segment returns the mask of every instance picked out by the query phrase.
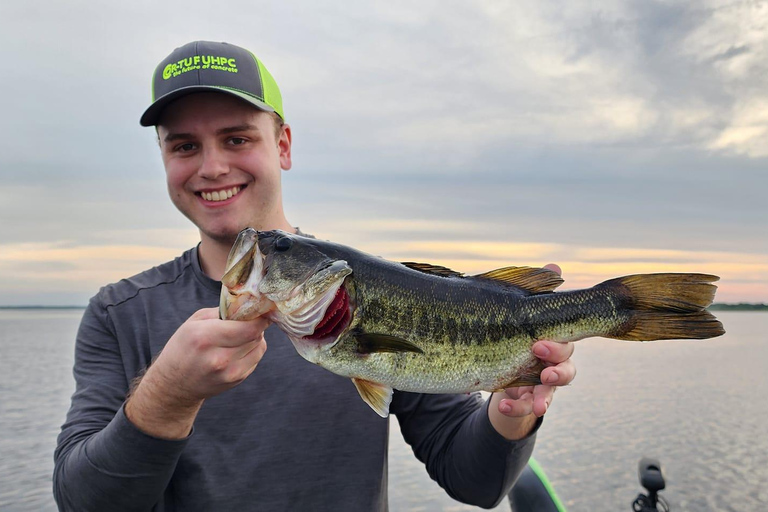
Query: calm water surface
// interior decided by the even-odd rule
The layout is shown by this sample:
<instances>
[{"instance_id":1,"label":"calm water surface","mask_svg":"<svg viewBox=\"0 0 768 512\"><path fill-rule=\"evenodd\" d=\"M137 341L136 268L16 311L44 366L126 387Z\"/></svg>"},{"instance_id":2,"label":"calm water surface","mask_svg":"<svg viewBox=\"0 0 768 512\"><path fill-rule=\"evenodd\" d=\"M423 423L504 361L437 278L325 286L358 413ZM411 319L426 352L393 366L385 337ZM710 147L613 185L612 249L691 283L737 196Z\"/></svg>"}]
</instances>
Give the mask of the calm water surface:
<instances>
[{"instance_id":1,"label":"calm water surface","mask_svg":"<svg viewBox=\"0 0 768 512\"><path fill-rule=\"evenodd\" d=\"M574 385L559 391L540 431L535 455L570 511L630 511L633 498L641 491L637 479L637 462L643 455L660 458L668 487L663 493L675 511L755 511L768 509L768 357L768 314L753 312L717 312L729 333L718 339L703 341L682 341L642 344L596 339L579 341L574 357L579 373ZM56 511L51 492L52 455L59 428L67 409L73 386L71 374L74 336L82 311L0 310L0 511ZM390 467L390 510L467 511L479 509L458 504L444 494L404 444L393 419ZM510 511L505 502L497 510Z\"/></svg>"}]
</instances>

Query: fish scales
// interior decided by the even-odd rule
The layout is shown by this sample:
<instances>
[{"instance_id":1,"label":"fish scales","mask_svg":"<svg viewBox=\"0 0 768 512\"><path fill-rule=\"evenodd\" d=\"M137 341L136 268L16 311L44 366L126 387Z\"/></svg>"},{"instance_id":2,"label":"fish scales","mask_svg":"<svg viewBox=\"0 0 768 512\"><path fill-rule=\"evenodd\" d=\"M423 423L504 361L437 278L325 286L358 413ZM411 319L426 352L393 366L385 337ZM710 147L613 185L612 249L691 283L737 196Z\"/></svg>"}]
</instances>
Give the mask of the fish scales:
<instances>
[{"instance_id":1,"label":"fish scales","mask_svg":"<svg viewBox=\"0 0 768 512\"><path fill-rule=\"evenodd\" d=\"M414 271L399 265L389 273L361 262L356 267L355 287L360 309L358 313L363 323L362 328L369 332L385 332L396 333L414 340L444 341L448 344L479 344L496 342L495 334L501 330L518 330L514 312L515 305L503 291L492 296L487 291L468 286L463 278L445 278Z\"/></svg>"},{"instance_id":2,"label":"fish scales","mask_svg":"<svg viewBox=\"0 0 768 512\"><path fill-rule=\"evenodd\" d=\"M631 311L624 305L619 297L607 290L591 289L532 296L524 300L521 307L527 319L525 323L534 339L549 339L555 341L573 341L590 336L605 336L624 330L632 321Z\"/></svg>"},{"instance_id":3,"label":"fish scales","mask_svg":"<svg viewBox=\"0 0 768 512\"><path fill-rule=\"evenodd\" d=\"M363 399L379 414L386 417L393 389L429 393L459 393L538 383L543 364L530 352L534 341L541 339L564 342L595 336L637 341L664 339L704 339L724 334L722 324L705 309L714 299L716 276L704 274L644 274L612 279L588 289L562 292L552 292L562 281L559 276L545 269L507 267L476 276L465 276L449 269L429 264L391 262L345 246L280 231L257 232L248 228L241 233L227 260L227 271L222 279L221 318L246 319L264 315L284 330L302 357L335 373L351 378Z\"/></svg>"},{"instance_id":4,"label":"fish scales","mask_svg":"<svg viewBox=\"0 0 768 512\"><path fill-rule=\"evenodd\" d=\"M371 279L372 286L357 284L359 324L353 320L351 332L342 336L338 344L317 362L332 371L347 367L356 376L369 376L405 391L432 390L444 392L457 392L496 389L502 379L507 385L515 376L507 370L520 366L527 369L533 361L530 348L536 340L545 338L566 341L589 335L611 332L629 320L629 314L616 310L607 290L593 290L518 297L512 302L503 289L479 297L469 293L456 294L455 290L462 289L448 278L415 275L410 278L423 283L411 283L410 288L394 287ZM386 332L407 340L422 349L425 353L382 353L360 358L357 352L354 328L370 332Z\"/></svg>"}]
</instances>

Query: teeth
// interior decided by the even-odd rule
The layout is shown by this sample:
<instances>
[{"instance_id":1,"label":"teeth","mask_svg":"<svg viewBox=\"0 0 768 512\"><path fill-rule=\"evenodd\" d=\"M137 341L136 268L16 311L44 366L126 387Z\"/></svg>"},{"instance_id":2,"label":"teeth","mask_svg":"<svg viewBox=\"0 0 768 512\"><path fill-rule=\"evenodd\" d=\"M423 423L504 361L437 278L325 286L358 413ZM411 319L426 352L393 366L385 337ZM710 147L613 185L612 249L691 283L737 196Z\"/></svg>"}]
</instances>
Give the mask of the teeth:
<instances>
[{"instance_id":1,"label":"teeth","mask_svg":"<svg viewBox=\"0 0 768 512\"><path fill-rule=\"evenodd\" d=\"M201 196L208 201L222 201L232 197L237 194L241 189L240 185L229 189L222 190L218 191L208 192L201 192Z\"/></svg>"}]
</instances>

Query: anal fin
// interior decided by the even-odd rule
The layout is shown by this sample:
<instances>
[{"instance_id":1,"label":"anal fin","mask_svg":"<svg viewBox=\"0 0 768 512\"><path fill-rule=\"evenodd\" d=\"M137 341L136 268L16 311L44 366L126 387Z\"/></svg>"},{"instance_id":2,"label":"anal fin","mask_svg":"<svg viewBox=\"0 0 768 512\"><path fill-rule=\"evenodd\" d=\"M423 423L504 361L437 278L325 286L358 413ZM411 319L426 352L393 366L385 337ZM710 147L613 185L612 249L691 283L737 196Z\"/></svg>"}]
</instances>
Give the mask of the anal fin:
<instances>
[{"instance_id":1,"label":"anal fin","mask_svg":"<svg viewBox=\"0 0 768 512\"><path fill-rule=\"evenodd\" d=\"M389 407L392 399L393 391L391 387L379 383L357 378L352 378L353 383L357 389L362 399L378 414L385 419L389 413Z\"/></svg>"},{"instance_id":2,"label":"anal fin","mask_svg":"<svg viewBox=\"0 0 768 512\"><path fill-rule=\"evenodd\" d=\"M544 362L537 358L533 364L514 377L511 381L502 386L502 390L511 387L533 386L541 384L541 373L546 366Z\"/></svg>"}]
</instances>

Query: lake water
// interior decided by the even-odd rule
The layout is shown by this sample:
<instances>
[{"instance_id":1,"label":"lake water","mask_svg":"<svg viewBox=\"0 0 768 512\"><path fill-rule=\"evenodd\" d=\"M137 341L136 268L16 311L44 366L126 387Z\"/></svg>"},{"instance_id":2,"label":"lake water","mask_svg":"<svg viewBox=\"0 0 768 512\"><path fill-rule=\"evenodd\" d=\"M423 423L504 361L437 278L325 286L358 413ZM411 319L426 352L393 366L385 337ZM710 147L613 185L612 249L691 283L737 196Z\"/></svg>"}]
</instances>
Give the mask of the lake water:
<instances>
[{"instance_id":1,"label":"lake water","mask_svg":"<svg viewBox=\"0 0 768 512\"><path fill-rule=\"evenodd\" d=\"M756 511L768 508L768 314L756 312L717 312L728 333L720 338L703 341L674 341L640 344L597 339L579 341L574 357L579 373L572 386L559 390L542 426L534 454L545 470L569 511L628 511L640 488L637 478L637 461L644 456L660 458L668 489L662 492L674 511ZM56 511L51 492L52 455L73 387L71 372L74 337L82 310L0 310L0 511ZM474 511L478 509L454 502L441 491L404 444L393 419L390 467L390 509L394 511ZM504 502L496 510L510 511Z\"/></svg>"}]
</instances>

